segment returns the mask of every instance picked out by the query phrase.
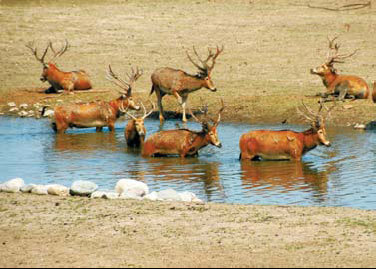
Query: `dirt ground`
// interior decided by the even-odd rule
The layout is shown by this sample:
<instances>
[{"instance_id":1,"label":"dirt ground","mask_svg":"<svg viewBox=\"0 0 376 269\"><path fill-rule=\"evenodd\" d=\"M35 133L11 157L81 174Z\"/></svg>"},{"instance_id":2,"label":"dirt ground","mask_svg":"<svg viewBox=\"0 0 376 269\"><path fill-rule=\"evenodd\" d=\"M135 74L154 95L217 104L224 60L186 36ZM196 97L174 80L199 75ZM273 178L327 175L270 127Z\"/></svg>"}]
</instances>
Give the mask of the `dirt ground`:
<instances>
[{"instance_id":1,"label":"dirt ground","mask_svg":"<svg viewBox=\"0 0 376 269\"><path fill-rule=\"evenodd\" d=\"M336 66L340 73L357 75L365 79L369 85L376 79L374 45L376 41L376 5L358 10L336 12L308 7L309 3L316 6L337 7L361 2L349 0L328 1L264 0L194 0L155 1L131 0L88 1L36 0L0 0L0 112L8 114L7 102L50 105L80 101L107 100L118 97L117 89L105 79L105 72L109 63L118 74L126 74L133 65L144 69L144 74L137 82L133 95L145 101L151 89L150 74L158 67L167 66L182 69L194 75L196 71L184 52L195 46L203 56L208 48L224 44L225 50L218 58L213 73L213 79L218 89L215 94L203 89L191 94L188 101L194 108L202 104L201 97L209 106L209 110L216 112L222 96L225 102L224 120L257 123L303 123L295 111L302 101L315 108L319 99L313 95L326 91L320 78L310 74L309 70L323 63L327 52L327 36L340 35L341 51L347 53L359 48L359 52L345 63ZM129 201L113 201L17 195L0 193L0 267L190 267L374 267L376 263L376 212L341 208L315 208L271 206L209 205L194 205ZM39 80L42 68L24 44L34 40L41 51L49 40L60 43L68 39L71 47L56 63L64 71L83 69L90 74L94 87L92 92L78 92L73 95L47 95L41 92L49 86ZM336 104L328 125L342 126L368 122L376 119L376 105L363 100ZM166 110L178 110L177 101L168 95L164 100Z\"/></svg>"},{"instance_id":2,"label":"dirt ground","mask_svg":"<svg viewBox=\"0 0 376 269\"><path fill-rule=\"evenodd\" d=\"M352 11L336 12L308 7L309 3L316 6L337 7L354 3L349 0L341 0L330 3L324 0L310 1L280 0L226 1L222 0L139 1L126 0L98 1L51 1L47 0L25 1L1 0L0 5L0 23L2 30L0 34L0 112L8 112L7 102L14 101L18 104L40 102L54 106L59 99L68 102L102 99L109 100L118 96L116 89L104 76L109 63L115 72L126 75L131 66L138 66L144 70L144 74L138 81L133 94L145 101L151 89L150 74L158 67L167 66L182 69L193 74L197 71L187 58L185 51L192 53L192 46L196 47L201 55L205 55L209 46L224 45L225 50L218 58L213 73L213 79L218 89L215 94L203 89L190 95L188 102L194 107L200 106L202 97L212 111L220 105L220 97L225 99L226 109L223 115L225 120L259 123L301 122L295 108L300 105L302 99L310 106L317 107L317 98L309 97L325 90L320 77L310 74L309 70L323 63L328 49L327 37L340 34L339 41L343 54L359 49L357 54L336 67L340 73L357 75L365 79L370 85L376 79L374 45L376 41L376 19L374 6ZM94 87L94 93L81 93L74 96L48 96L34 92L48 87L39 80L41 65L24 45L33 40L42 53L49 39L59 45L65 38L71 45L68 51L56 61L59 67L65 71L84 69L90 74ZM363 100L337 105L329 122L335 125L351 125L355 123L366 123L376 119L376 106ZM174 97L164 97L165 109L174 111L180 109Z\"/></svg>"},{"instance_id":3,"label":"dirt ground","mask_svg":"<svg viewBox=\"0 0 376 269\"><path fill-rule=\"evenodd\" d=\"M31 194L10 194L0 193L0 267L180 267L333 267L374 267L376 263L376 212L341 208L314 208L279 206L254 206L209 204L201 205L178 203L119 200L91 200L87 198L62 198L50 196L39 196Z\"/></svg>"}]
</instances>

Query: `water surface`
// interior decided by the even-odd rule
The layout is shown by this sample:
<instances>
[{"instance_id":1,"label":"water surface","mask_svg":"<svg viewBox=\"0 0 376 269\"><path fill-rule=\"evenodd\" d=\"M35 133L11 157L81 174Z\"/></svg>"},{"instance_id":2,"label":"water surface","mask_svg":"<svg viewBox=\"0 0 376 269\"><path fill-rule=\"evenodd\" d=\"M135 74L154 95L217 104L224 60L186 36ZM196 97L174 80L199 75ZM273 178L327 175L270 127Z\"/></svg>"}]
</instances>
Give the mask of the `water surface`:
<instances>
[{"instance_id":1,"label":"water surface","mask_svg":"<svg viewBox=\"0 0 376 269\"><path fill-rule=\"evenodd\" d=\"M332 148L318 147L304 156L302 162L238 162L239 153L238 142L241 134L256 129L284 129L289 128L299 131L304 130L304 126L264 126L221 123L218 130L223 145L221 149L209 146L201 150L198 158L142 158L137 150L128 149L125 142L123 131L126 122L120 120L116 125L115 135L108 132L95 133L95 129L70 129L66 135L56 135L50 128L48 120L42 120L0 117L0 182L16 177L21 177L28 183L46 184L51 183L63 184L69 187L73 181L81 179L94 181L103 189L113 189L117 181L122 178L130 178L146 182L152 191L173 188L179 191L191 191L206 201L228 203L320 206L337 206L367 209L376 209L376 133L355 131L347 128L328 129L328 134L332 144ZM147 120L146 125L149 134L159 130L159 121ZM173 129L178 121L167 121L162 129ZM199 130L201 125L195 123L188 123L189 128Z\"/></svg>"}]
</instances>

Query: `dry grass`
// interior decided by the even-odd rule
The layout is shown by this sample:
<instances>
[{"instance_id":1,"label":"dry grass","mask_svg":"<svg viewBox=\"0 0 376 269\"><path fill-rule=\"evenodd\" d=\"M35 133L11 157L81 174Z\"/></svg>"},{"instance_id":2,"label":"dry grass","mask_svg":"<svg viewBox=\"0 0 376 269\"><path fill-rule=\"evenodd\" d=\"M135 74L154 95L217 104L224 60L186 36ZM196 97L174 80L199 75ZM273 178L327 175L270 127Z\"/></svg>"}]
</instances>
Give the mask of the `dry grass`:
<instances>
[{"instance_id":1,"label":"dry grass","mask_svg":"<svg viewBox=\"0 0 376 269\"><path fill-rule=\"evenodd\" d=\"M145 75L138 81L135 93L144 98L151 89L150 75L155 68L163 66L175 67L194 73L194 68L187 59L185 51L195 45L201 53L206 53L206 47L221 44L225 45L225 51L218 59L213 76L219 90L216 94L203 90L193 94L190 98L194 106L199 104L199 97L211 97L208 105L217 106L220 97L224 97L228 108L226 119L257 122L278 122L287 118L297 121L295 109L305 95L311 95L325 90L318 76L309 75L309 69L322 63L326 56L327 44L326 35L342 34L340 40L344 52L359 48L359 53L346 63L338 66L339 71L361 76L369 83L376 78L374 67L376 56L373 52L376 39L375 30L376 17L374 8L361 9L356 11L336 12L307 8L308 1L281 0L277 1L224 1L220 0L172 1L43 1L20 1L2 0L0 8L1 41L0 48L0 90L3 101L8 101L19 88L35 89L44 86L38 79L42 68L23 44L34 39L41 49L49 39L61 43L65 38L69 40L72 48L57 62L64 71L83 69L90 73L95 89L114 89L105 78L105 67L110 63L117 72L125 74L131 66L142 66ZM355 122L368 122L376 117L374 106L363 101L356 101L352 110L339 109L332 121L340 125ZM110 94L79 96L84 99L109 98L116 93ZM177 109L177 104L173 97L166 98L167 109ZM318 99L305 99L308 104L315 105ZM314 1L318 5L328 5L327 1ZM353 1L337 1L339 5L349 3ZM346 25L350 25L348 33Z\"/></svg>"}]
</instances>

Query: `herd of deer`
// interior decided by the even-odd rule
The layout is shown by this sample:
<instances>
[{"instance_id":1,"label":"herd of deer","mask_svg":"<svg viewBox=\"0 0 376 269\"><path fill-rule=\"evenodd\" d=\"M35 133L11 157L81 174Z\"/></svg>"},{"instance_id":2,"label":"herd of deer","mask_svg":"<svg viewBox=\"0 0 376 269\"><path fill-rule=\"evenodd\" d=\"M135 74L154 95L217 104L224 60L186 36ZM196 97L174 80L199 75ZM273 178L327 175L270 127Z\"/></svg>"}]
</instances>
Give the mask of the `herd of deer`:
<instances>
[{"instance_id":1,"label":"herd of deer","mask_svg":"<svg viewBox=\"0 0 376 269\"><path fill-rule=\"evenodd\" d=\"M127 114L130 118L124 132L127 146L141 148L141 154L146 157L173 155L178 155L183 158L187 156L197 156L200 149L210 144L220 148L222 145L218 137L217 128L221 118L221 114L225 107L222 99L220 108L215 119L209 118L207 106L202 111L202 119L198 119L189 108L189 111L193 119L202 125L201 131L194 131L187 129L180 129L161 131L151 134L145 142L146 130L143 122L156 108L150 100L152 107L148 113L142 101L140 106L132 99L132 92L135 82L144 73L139 69L132 69L127 79L123 79L114 73L109 65L106 78L121 89L121 96L109 102L99 101L84 103L62 105L55 107L54 114L53 129L58 133L64 133L67 129L72 127L81 128L96 127L97 133L107 126L112 133L116 120L122 115ZM297 132L289 130L274 131L270 130L257 130L241 135L239 143L241 160L300 160L304 154L321 144L329 147L330 143L326 137L325 118L335 106L329 109L324 106L324 102L330 99L342 100L346 98L376 100L376 82L372 93L366 82L357 76L339 75L334 67L334 63L343 63L344 59L350 57L356 53L344 54L338 54L339 45L335 42L337 37L329 40L329 50L326 62L320 66L311 70L311 74L320 75L327 90L322 96L318 112L313 111L303 103L304 111L298 109L299 113L311 124L311 128L303 132ZM193 46L193 51L201 65L194 61L187 51L187 56L190 61L199 71L195 76L182 71L166 67L156 69L151 76L152 86L150 95L155 92L158 104L160 124L164 121L162 99L166 94L175 96L182 108L182 120L186 123L186 104L189 93L205 88L215 92L216 88L211 78L211 74L217 58L223 52L223 46L214 50L208 48L208 55L206 59L201 58ZM56 93L62 90L71 94L76 90L87 90L92 88L89 78L85 71L64 72L59 70L52 61L67 51L69 45L67 41L57 52L50 41L40 58L33 42L26 45L32 52L35 57L43 66L43 70L40 80L49 82L51 86L46 93ZM142 117L136 117L127 110L140 110L142 105L144 112ZM53 58L46 63L44 59L49 49L53 52Z\"/></svg>"}]
</instances>

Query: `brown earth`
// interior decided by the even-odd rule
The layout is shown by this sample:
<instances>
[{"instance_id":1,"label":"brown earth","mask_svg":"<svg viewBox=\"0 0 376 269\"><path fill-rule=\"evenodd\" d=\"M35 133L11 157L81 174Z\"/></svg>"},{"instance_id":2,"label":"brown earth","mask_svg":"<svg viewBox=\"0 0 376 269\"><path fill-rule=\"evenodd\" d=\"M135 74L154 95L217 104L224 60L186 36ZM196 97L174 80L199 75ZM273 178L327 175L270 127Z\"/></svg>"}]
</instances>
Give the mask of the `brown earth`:
<instances>
[{"instance_id":1,"label":"brown earth","mask_svg":"<svg viewBox=\"0 0 376 269\"><path fill-rule=\"evenodd\" d=\"M62 198L51 196L39 196L31 194L10 194L0 193L0 267L184 267L355 267L374 267L376 263L376 212L343 208L333 208L274 206L265 206L208 204L202 205L178 203L122 200L91 200L87 198Z\"/></svg>"},{"instance_id":2,"label":"brown earth","mask_svg":"<svg viewBox=\"0 0 376 269\"><path fill-rule=\"evenodd\" d=\"M295 110L302 100L314 108L319 100L312 96L325 90L319 77L309 74L309 69L322 64L326 55L328 35L340 34L341 50L345 53L360 48L359 52L344 64L337 66L341 73L358 75L369 83L376 78L375 69L376 19L374 6L357 10L337 12L307 7L308 3L320 6L334 7L357 3L350 0L329 1L261 0L162 1L118 0L102 1L0 0L0 112L8 114L7 102L50 105L79 101L106 100L117 97L116 89L105 79L106 66L110 63L115 71L125 75L133 65L144 69L144 74L137 83L134 95L145 101L150 90L150 75L156 67L167 66L183 69L192 74L196 71L187 59L185 51L194 45L203 55L208 47L224 44L225 50L218 60L212 75L219 92L211 93L203 89L189 96L192 108L201 105L200 96L207 102L211 111L216 110L221 96L225 101L226 109L223 115L225 120L255 123L279 123L286 120L291 123L302 123ZM374 267L376 263L376 212L339 208L321 208L225 205L194 205L129 201L113 201L16 195L0 193L0 267L92 267L96 266L147 267L338 267ZM72 44L68 52L57 61L58 66L65 71L83 69L90 73L94 86L93 91L66 95L47 95L40 92L48 86L39 81L41 66L24 45L33 39L41 50L48 40L62 42L66 38ZM329 120L332 125L349 125L376 120L376 106L363 100L338 104ZM179 109L174 97L165 97L165 108L172 111Z\"/></svg>"}]
</instances>

